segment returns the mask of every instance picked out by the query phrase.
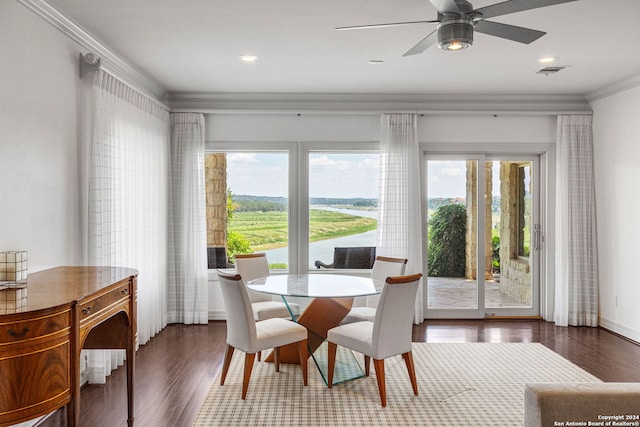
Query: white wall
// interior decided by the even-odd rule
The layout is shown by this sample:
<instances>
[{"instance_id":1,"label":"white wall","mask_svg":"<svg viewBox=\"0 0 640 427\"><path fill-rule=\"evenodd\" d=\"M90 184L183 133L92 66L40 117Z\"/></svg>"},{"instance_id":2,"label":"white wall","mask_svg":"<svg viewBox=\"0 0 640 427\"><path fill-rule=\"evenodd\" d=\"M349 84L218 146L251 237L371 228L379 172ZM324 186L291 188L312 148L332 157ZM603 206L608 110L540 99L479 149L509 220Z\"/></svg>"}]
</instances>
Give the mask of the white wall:
<instances>
[{"instance_id":1,"label":"white wall","mask_svg":"<svg viewBox=\"0 0 640 427\"><path fill-rule=\"evenodd\" d=\"M43 20L14 1L1 1L0 7L0 115L0 250L27 250L29 258L29 273L59 265L72 265L79 263L79 219L77 197L76 89L78 49L72 41Z\"/></svg>"},{"instance_id":2,"label":"white wall","mask_svg":"<svg viewBox=\"0 0 640 427\"><path fill-rule=\"evenodd\" d=\"M551 115L507 115L501 114L495 115L488 113L484 115L475 114L471 115L452 114L446 115L426 115L420 118L418 132L420 140L428 143L437 144L441 143L449 145L458 143L485 144L544 144L555 143L556 123L556 117Z\"/></svg>"},{"instance_id":3,"label":"white wall","mask_svg":"<svg viewBox=\"0 0 640 427\"><path fill-rule=\"evenodd\" d=\"M380 140L380 114L319 114L303 113L299 115L270 113L266 114L209 114L206 118L206 142L261 141L270 142L315 141L371 142ZM528 146L555 143L556 116L542 115L495 115L488 113L483 115L462 115L458 114L442 115L424 115L419 118L418 131L420 141L434 148L452 148L457 144L466 146L481 144L499 146L501 150L509 150L512 145ZM209 317L213 319L224 319L224 309L219 288L215 274L210 274Z\"/></svg>"},{"instance_id":4,"label":"white wall","mask_svg":"<svg viewBox=\"0 0 640 427\"><path fill-rule=\"evenodd\" d=\"M637 187L640 170L640 135L637 122L640 118L640 86L599 100L592 103L594 114L594 146L596 189L600 298L600 325L635 340L640 341L640 250L640 227L638 223L638 214L640 210L640 192Z\"/></svg>"},{"instance_id":5,"label":"white wall","mask_svg":"<svg viewBox=\"0 0 640 427\"><path fill-rule=\"evenodd\" d=\"M206 117L206 140L223 142L242 141L288 142L295 141L379 141L379 129L380 117L376 115L363 115L349 114L345 115L331 114L279 114L275 113L265 114L211 114Z\"/></svg>"},{"instance_id":6,"label":"white wall","mask_svg":"<svg viewBox=\"0 0 640 427\"><path fill-rule=\"evenodd\" d=\"M380 114L279 114L275 113L259 114L209 114L206 118L206 141L236 141L380 141ZM418 132L420 141L431 143L515 143L519 144L538 143L555 143L556 120L555 116L543 115L495 115L488 113L483 115L475 114L423 115L418 120Z\"/></svg>"}]
</instances>

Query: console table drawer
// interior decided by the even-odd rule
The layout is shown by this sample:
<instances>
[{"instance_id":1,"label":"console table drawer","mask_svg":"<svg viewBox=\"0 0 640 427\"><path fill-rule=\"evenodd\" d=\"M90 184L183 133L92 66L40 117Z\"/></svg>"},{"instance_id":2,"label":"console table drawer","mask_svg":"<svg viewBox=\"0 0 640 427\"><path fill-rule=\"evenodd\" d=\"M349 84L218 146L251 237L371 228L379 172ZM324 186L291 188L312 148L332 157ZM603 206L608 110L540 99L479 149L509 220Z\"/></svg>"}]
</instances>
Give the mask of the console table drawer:
<instances>
[{"instance_id":1,"label":"console table drawer","mask_svg":"<svg viewBox=\"0 0 640 427\"><path fill-rule=\"evenodd\" d=\"M32 413L46 414L66 403L71 399L71 375L68 369L73 353L71 341L71 308L67 306L31 315L23 313L0 319L0 425L9 425L18 423L30 418Z\"/></svg>"},{"instance_id":2,"label":"console table drawer","mask_svg":"<svg viewBox=\"0 0 640 427\"><path fill-rule=\"evenodd\" d=\"M64 311L35 318L5 322L0 322L0 348L5 345L13 345L19 342L33 340L50 335L70 327L70 310L64 310Z\"/></svg>"},{"instance_id":3,"label":"console table drawer","mask_svg":"<svg viewBox=\"0 0 640 427\"><path fill-rule=\"evenodd\" d=\"M87 319L93 315L97 315L102 311L121 300L128 299L131 293L130 284L126 283L114 290L104 295L98 297L90 301L82 303L79 311L81 320Z\"/></svg>"}]
</instances>

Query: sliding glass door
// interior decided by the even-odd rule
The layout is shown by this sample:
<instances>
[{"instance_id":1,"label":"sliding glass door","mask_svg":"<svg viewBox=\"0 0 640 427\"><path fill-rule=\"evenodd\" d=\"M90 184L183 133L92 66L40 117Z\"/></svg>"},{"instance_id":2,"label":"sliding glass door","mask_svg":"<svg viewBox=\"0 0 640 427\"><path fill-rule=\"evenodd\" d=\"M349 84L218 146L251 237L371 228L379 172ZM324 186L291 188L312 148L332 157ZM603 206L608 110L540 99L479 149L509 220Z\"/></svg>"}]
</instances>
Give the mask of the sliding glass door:
<instances>
[{"instance_id":1,"label":"sliding glass door","mask_svg":"<svg viewBox=\"0 0 640 427\"><path fill-rule=\"evenodd\" d=\"M539 250L540 246L539 205L539 156L521 156L457 155L427 155L425 159L427 202L427 293L426 313L428 318L475 318L509 316L537 316L539 312Z\"/></svg>"}]
</instances>

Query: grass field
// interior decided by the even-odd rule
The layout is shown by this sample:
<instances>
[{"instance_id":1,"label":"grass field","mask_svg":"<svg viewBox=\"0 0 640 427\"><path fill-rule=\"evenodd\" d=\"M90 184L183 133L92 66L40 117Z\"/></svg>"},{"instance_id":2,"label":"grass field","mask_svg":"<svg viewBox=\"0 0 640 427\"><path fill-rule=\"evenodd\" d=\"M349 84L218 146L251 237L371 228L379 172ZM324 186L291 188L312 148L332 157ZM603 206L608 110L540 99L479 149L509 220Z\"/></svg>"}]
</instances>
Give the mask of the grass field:
<instances>
[{"instance_id":1,"label":"grass field","mask_svg":"<svg viewBox=\"0 0 640 427\"><path fill-rule=\"evenodd\" d=\"M253 250L258 251L287 246L288 230L287 212L269 211L271 212L235 212L229 223L229 230L240 234L250 241ZM310 209L310 238L311 242L367 232L376 229L377 223L375 219L344 214L330 211Z\"/></svg>"}]
</instances>

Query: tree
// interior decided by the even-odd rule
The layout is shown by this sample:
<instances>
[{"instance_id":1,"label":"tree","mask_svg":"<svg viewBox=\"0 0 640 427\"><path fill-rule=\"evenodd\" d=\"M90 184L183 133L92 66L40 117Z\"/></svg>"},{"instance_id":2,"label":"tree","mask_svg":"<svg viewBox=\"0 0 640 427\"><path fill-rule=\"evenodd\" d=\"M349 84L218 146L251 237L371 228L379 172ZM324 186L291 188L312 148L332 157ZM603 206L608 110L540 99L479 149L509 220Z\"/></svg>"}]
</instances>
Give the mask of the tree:
<instances>
[{"instance_id":1,"label":"tree","mask_svg":"<svg viewBox=\"0 0 640 427\"><path fill-rule=\"evenodd\" d=\"M234 195L230 189L229 187L227 190L227 200L226 205L228 217L228 219L232 219L233 218L233 214L235 210L239 208L239 203L235 202L233 199Z\"/></svg>"},{"instance_id":2,"label":"tree","mask_svg":"<svg viewBox=\"0 0 640 427\"><path fill-rule=\"evenodd\" d=\"M500 274L501 270L500 269L500 240L499 236L492 236L492 273L496 274Z\"/></svg>"},{"instance_id":3,"label":"tree","mask_svg":"<svg viewBox=\"0 0 640 427\"><path fill-rule=\"evenodd\" d=\"M466 223L466 206L458 204L450 204L439 207L435 212L429 224L428 261L428 272L429 276L440 277L465 277L465 245Z\"/></svg>"},{"instance_id":4,"label":"tree","mask_svg":"<svg viewBox=\"0 0 640 427\"><path fill-rule=\"evenodd\" d=\"M227 246L228 260L230 263L234 263L236 253L237 254L241 254L252 253L253 251L251 248L250 242L243 236L238 233L234 232L228 232L227 239Z\"/></svg>"},{"instance_id":5,"label":"tree","mask_svg":"<svg viewBox=\"0 0 640 427\"><path fill-rule=\"evenodd\" d=\"M248 239L238 233L229 231L227 227L227 254L228 262L234 263L236 253L238 254L252 253L251 245ZM227 188L227 202L226 204L227 208L228 220L232 218L235 210L239 207L238 203L234 202L233 197L234 196L231 190Z\"/></svg>"}]
</instances>

